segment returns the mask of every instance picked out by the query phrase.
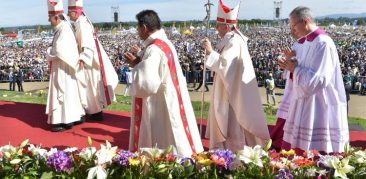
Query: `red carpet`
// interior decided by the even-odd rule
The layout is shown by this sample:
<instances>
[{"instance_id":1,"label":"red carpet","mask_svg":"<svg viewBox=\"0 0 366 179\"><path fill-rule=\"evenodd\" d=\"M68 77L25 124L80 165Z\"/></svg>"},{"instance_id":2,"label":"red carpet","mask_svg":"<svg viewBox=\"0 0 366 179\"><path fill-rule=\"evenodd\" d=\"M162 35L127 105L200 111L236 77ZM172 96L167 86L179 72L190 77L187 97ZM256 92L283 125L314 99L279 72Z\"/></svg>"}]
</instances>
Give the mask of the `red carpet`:
<instances>
[{"instance_id":1,"label":"red carpet","mask_svg":"<svg viewBox=\"0 0 366 179\"><path fill-rule=\"evenodd\" d=\"M98 122L94 122L88 121L69 130L63 132L55 133L50 131L51 126L47 124L47 117L45 114L45 106L41 105L22 103L8 102L0 101L0 146L8 144L17 145L26 139L30 139L30 142L34 144L42 144L42 146L47 148L54 147L60 148L73 147L83 148L87 146L87 137L90 136L93 140L93 146L98 147L107 140L122 149L128 149L129 131L129 120L130 114L122 112L104 111L104 121ZM352 131L350 134L351 138L351 146L360 147L366 148L366 132L356 132ZM208 145L208 140L202 140L206 148Z\"/></svg>"}]
</instances>

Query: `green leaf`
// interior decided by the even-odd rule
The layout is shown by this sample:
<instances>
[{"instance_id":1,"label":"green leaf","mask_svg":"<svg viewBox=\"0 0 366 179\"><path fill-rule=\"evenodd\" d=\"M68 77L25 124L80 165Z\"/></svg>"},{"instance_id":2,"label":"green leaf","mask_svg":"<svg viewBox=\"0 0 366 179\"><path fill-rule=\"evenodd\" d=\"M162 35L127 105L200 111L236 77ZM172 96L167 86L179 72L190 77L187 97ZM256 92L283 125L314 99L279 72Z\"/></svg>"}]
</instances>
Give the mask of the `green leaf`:
<instances>
[{"instance_id":1,"label":"green leaf","mask_svg":"<svg viewBox=\"0 0 366 179\"><path fill-rule=\"evenodd\" d=\"M49 172L43 172L41 178L39 179L52 179L54 175L55 174L51 171Z\"/></svg>"},{"instance_id":2,"label":"green leaf","mask_svg":"<svg viewBox=\"0 0 366 179\"><path fill-rule=\"evenodd\" d=\"M165 149L164 154L171 154L173 150L173 146L171 145L170 145Z\"/></svg>"}]
</instances>

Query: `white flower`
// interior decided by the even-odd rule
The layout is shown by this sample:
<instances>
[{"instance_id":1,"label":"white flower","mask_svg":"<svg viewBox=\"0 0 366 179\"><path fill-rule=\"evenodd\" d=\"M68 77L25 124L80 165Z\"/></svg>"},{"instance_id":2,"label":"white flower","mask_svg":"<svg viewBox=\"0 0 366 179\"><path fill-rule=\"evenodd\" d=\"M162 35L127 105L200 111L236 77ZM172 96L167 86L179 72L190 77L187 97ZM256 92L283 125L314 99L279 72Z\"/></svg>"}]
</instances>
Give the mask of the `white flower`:
<instances>
[{"instance_id":1,"label":"white flower","mask_svg":"<svg viewBox=\"0 0 366 179\"><path fill-rule=\"evenodd\" d=\"M315 177L316 175L317 170L314 168L310 168L308 169L307 169L305 174L307 175L305 176L311 177Z\"/></svg>"},{"instance_id":2,"label":"white flower","mask_svg":"<svg viewBox=\"0 0 366 179\"><path fill-rule=\"evenodd\" d=\"M155 158L163 154L164 150L156 148L140 148L140 152L142 155L146 155L151 158Z\"/></svg>"},{"instance_id":3,"label":"white flower","mask_svg":"<svg viewBox=\"0 0 366 179\"><path fill-rule=\"evenodd\" d=\"M30 151L33 151L35 149L35 145L34 144L30 144L28 147L29 152Z\"/></svg>"},{"instance_id":4,"label":"white flower","mask_svg":"<svg viewBox=\"0 0 366 179\"><path fill-rule=\"evenodd\" d=\"M115 156L117 152L117 146L113 147L111 145L108 141L106 141L106 145L101 144L101 149L98 151L96 153L97 160L96 161L97 166L94 167L89 170L87 179L93 179L96 175L97 179L106 179L107 177L107 171L105 170L106 164L112 163L112 160ZM88 148L84 154L87 154L83 157L89 157L94 154L93 148Z\"/></svg>"},{"instance_id":5,"label":"white flower","mask_svg":"<svg viewBox=\"0 0 366 179\"><path fill-rule=\"evenodd\" d=\"M306 151L307 160L308 159L310 159L314 158L314 153L313 152L309 150L310 151Z\"/></svg>"},{"instance_id":6,"label":"white flower","mask_svg":"<svg viewBox=\"0 0 366 179\"><path fill-rule=\"evenodd\" d=\"M5 158L9 158L10 159L12 155L16 153L17 151L15 147L9 144L10 145L6 145L2 147L0 147L0 152L3 153L3 157Z\"/></svg>"},{"instance_id":7,"label":"white flower","mask_svg":"<svg viewBox=\"0 0 366 179\"><path fill-rule=\"evenodd\" d=\"M53 154L58 152L57 148L52 148L47 152L47 156L49 156L53 155Z\"/></svg>"},{"instance_id":8,"label":"white flower","mask_svg":"<svg viewBox=\"0 0 366 179\"><path fill-rule=\"evenodd\" d=\"M96 148L94 147L89 147L82 149L82 150L79 154L79 156L85 160L87 160L87 161L92 159L92 157L96 152Z\"/></svg>"},{"instance_id":9,"label":"white flower","mask_svg":"<svg viewBox=\"0 0 366 179\"><path fill-rule=\"evenodd\" d=\"M263 167L263 162L261 158L268 155L261 147L261 146L258 145L253 148L252 147L244 146L244 150L239 153L239 159L243 161L247 164L252 163L260 167Z\"/></svg>"},{"instance_id":10,"label":"white flower","mask_svg":"<svg viewBox=\"0 0 366 179\"><path fill-rule=\"evenodd\" d=\"M32 152L32 154L39 157L40 158L45 158L47 154L47 150L45 149L43 149L37 146L36 148L33 144L30 144L28 148L28 150Z\"/></svg>"},{"instance_id":11,"label":"white flower","mask_svg":"<svg viewBox=\"0 0 366 179\"><path fill-rule=\"evenodd\" d=\"M328 172L325 170L320 170L316 172L320 175L318 176L326 176Z\"/></svg>"},{"instance_id":12,"label":"white flower","mask_svg":"<svg viewBox=\"0 0 366 179\"><path fill-rule=\"evenodd\" d=\"M344 178L344 179L348 178L346 174L354 170L354 167L347 164L350 162L348 157L341 160L338 157L334 156L325 156L321 159L323 159L323 163L328 167L334 169L335 169L335 171L334 176L337 177Z\"/></svg>"},{"instance_id":13,"label":"white flower","mask_svg":"<svg viewBox=\"0 0 366 179\"><path fill-rule=\"evenodd\" d=\"M95 175L97 178L98 179L106 179L107 177L107 172L102 166L98 165L99 166L94 167L89 170L87 179L94 179Z\"/></svg>"},{"instance_id":14,"label":"white flower","mask_svg":"<svg viewBox=\"0 0 366 179\"><path fill-rule=\"evenodd\" d=\"M365 163L366 163L366 151L359 151L355 152L354 160L358 163L362 164Z\"/></svg>"},{"instance_id":15,"label":"white flower","mask_svg":"<svg viewBox=\"0 0 366 179\"><path fill-rule=\"evenodd\" d=\"M98 165L102 165L108 163L112 163L112 159L113 159L117 152L117 146L113 147L111 145L108 141L106 141L106 145L105 147L102 143L101 146L101 148L96 154L97 159L97 163Z\"/></svg>"},{"instance_id":16,"label":"white flower","mask_svg":"<svg viewBox=\"0 0 366 179\"><path fill-rule=\"evenodd\" d=\"M347 177L347 173L348 173L354 170L354 167L350 165L348 165L349 161L349 160L348 156L347 158L341 159L343 160L338 163L334 163L335 165L335 172L334 176L336 177L340 177L345 179L349 177Z\"/></svg>"},{"instance_id":17,"label":"white flower","mask_svg":"<svg viewBox=\"0 0 366 179\"><path fill-rule=\"evenodd\" d=\"M0 151L4 153L7 152L11 154L14 154L16 152L16 148L13 146L9 144L10 145L7 145L0 147Z\"/></svg>"},{"instance_id":18,"label":"white flower","mask_svg":"<svg viewBox=\"0 0 366 179\"><path fill-rule=\"evenodd\" d=\"M76 147L70 147L63 150L68 153L72 153L78 150L78 148Z\"/></svg>"},{"instance_id":19,"label":"white flower","mask_svg":"<svg viewBox=\"0 0 366 179\"><path fill-rule=\"evenodd\" d=\"M339 163L339 158L335 156L325 155L326 156L321 156L320 161L327 167L335 169L334 168L333 163L338 161Z\"/></svg>"}]
</instances>

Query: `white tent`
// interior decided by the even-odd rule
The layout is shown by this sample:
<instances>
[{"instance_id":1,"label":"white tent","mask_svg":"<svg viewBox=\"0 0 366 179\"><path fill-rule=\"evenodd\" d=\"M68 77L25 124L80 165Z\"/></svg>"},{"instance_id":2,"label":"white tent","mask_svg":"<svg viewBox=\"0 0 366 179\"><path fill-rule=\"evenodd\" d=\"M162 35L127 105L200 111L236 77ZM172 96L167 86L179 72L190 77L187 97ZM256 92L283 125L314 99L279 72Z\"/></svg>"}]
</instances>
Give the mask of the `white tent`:
<instances>
[{"instance_id":1,"label":"white tent","mask_svg":"<svg viewBox=\"0 0 366 179\"><path fill-rule=\"evenodd\" d=\"M173 29L175 30L172 30L172 34L180 34L180 33L177 29Z\"/></svg>"},{"instance_id":2,"label":"white tent","mask_svg":"<svg viewBox=\"0 0 366 179\"><path fill-rule=\"evenodd\" d=\"M130 27L131 28L127 31L130 33L135 34L137 33L137 29L134 27Z\"/></svg>"},{"instance_id":3,"label":"white tent","mask_svg":"<svg viewBox=\"0 0 366 179\"><path fill-rule=\"evenodd\" d=\"M349 29L349 25L345 23L342 27L342 28L347 29Z\"/></svg>"},{"instance_id":4,"label":"white tent","mask_svg":"<svg viewBox=\"0 0 366 179\"><path fill-rule=\"evenodd\" d=\"M330 23L329 28L333 29L337 27L336 26L335 24L331 24Z\"/></svg>"}]
</instances>

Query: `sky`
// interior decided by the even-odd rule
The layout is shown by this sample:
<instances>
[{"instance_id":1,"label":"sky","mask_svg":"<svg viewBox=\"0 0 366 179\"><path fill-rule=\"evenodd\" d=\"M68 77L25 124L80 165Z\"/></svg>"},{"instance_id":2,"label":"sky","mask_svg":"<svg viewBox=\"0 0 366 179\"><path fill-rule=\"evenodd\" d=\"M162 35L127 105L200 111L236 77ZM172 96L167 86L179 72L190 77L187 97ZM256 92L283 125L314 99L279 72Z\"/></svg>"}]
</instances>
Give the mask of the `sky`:
<instances>
[{"instance_id":1,"label":"sky","mask_svg":"<svg viewBox=\"0 0 366 179\"><path fill-rule=\"evenodd\" d=\"M158 13L162 21L187 20L203 20L206 15L206 11L204 5L209 0L84 0L84 10L93 22L113 22L111 7L119 6L119 17L120 21L135 21L135 15L142 10L147 9L153 9ZM0 0L0 27L7 27L25 25L45 25L49 24L47 10L47 0ZM331 14L356 13L366 13L366 0L282 0L282 18L287 18L289 13L297 6L302 5L307 6L312 9L315 16L322 16ZM274 13L274 0L224 0L222 1L230 7L234 7L238 2L242 2L239 15L239 19L252 19L256 18L263 19L273 19ZM216 19L218 0L210 0L214 5L211 11L211 20ZM67 6L68 0L63 0L64 8L67 12Z\"/></svg>"}]
</instances>

